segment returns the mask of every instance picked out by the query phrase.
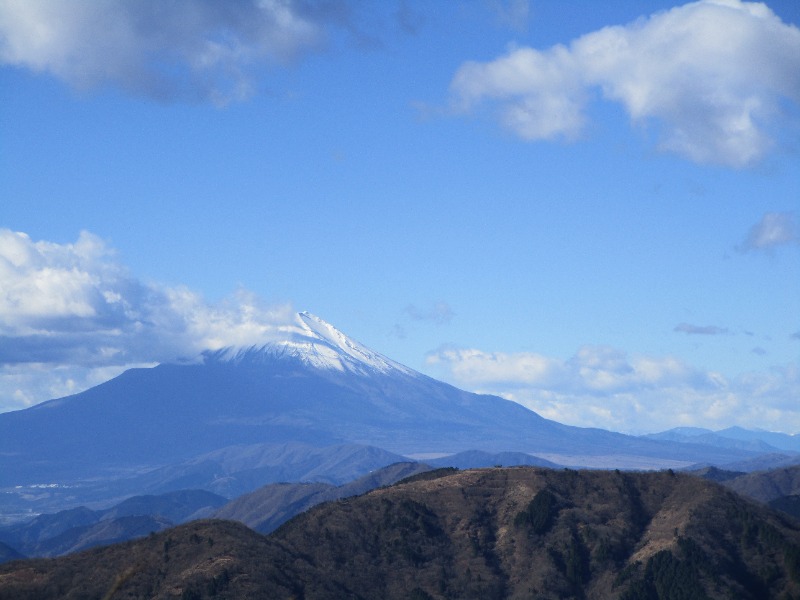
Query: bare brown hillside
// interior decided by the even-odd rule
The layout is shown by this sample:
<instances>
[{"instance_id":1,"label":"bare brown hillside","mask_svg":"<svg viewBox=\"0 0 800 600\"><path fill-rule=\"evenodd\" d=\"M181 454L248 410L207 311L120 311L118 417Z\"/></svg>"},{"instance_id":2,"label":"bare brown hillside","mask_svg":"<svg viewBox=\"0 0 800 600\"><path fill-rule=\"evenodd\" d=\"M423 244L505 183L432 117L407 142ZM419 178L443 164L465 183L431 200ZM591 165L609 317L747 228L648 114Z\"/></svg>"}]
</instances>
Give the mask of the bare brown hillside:
<instances>
[{"instance_id":1,"label":"bare brown hillside","mask_svg":"<svg viewBox=\"0 0 800 600\"><path fill-rule=\"evenodd\" d=\"M623 599L800 598L800 524L740 497L711 481L670 473L586 472L529 468L499 468L459 472L436 478L424 478L319 506L288 522L268 538L232 522L201 521L156 534L145 539L55 559L9 563L0 567L0 598L412 598L618 598Z\"/></svg>"}]
</instances>

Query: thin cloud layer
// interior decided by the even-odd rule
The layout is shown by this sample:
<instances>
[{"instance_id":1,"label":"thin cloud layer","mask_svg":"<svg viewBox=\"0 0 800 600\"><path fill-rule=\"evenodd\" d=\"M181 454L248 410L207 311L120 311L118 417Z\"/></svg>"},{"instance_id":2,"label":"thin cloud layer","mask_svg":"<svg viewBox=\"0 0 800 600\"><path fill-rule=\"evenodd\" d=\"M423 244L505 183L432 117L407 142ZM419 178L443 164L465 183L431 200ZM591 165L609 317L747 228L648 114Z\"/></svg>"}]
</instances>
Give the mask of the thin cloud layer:
<instances>
[{"instance_id":1,"label":"thin cloud layer","mask_svg":"<svg viewBox=\"0 0 800 600\"><path fill-rule=\"evenodd\" d=\"M501 25L522 32L526 31L531 15L530 0L485 0L489 8L494 12L497 22Z\"/></svg>"},{"instance_id":2,"label":"thin cloud layer","mask_svg":"<svg viewBox=\"0 0 800 600\"><path fill-rule=\"evenodd\" d=\"M342 25L347 16L349 6L345 0L334 0L321 6L288 0L248 0L233 2L219 2L212 0L186 0L179 2L164 2L160 0L116 0L112 2L53 2L49 0L6 0L0 4L0 63L48 72L81 90L111 83L131 93L161 100L211 100L220 104L246 97L252 93L254 69L263 64L285 64L321 47L326 41L328 25Z\"/></svg>"},{"instance_id":3,"label":"thin cloud layer","mask_svg":"<svg viewBox=\"0 0 800 600\"><path fill-rule=\"evenodd\" d=\"M729 333L729 329L712 325L700 326L687 323L679 323L674 329L675 332L684 333L688 335L725 335Z\"/></svg>"},{"instance_id":4,"label":"thin cloud layer","mask_svg":"<svg viewBox=\"0 0 800 600\"><path fill-rule=\"evenodd\" d=\"M430 321L440 325L450 322L454 316L454 312L448 303L442 301L438 301L431 306L426 308L421 308L413 304L409 304L404 311L413 321Z\"/></svg>"},{"instance_id":5,"label":"thin cloud layer","mask_svg":"<svg viewBox=\"0 0 800 600\"><path fill-rule=\"evenodd\" d=\"M265 342L279 335L277 329L291 320L291 306L266 307L251 293L242 289L218 304L209 304L198 294L184 287L168 287L139 281L117 261L114 251L96 236L83 231L75 243L63 244L32 240L25 234L0 228L0 411L9 397L24 405L54 396L38 396L56 388L69 393L83 388L113 371L119 372L127 366L156 363L195 355L203 350L233 345L248 345ZM22 383L34 381L39 392L32 395Z\"/></svg>"},{"instance_id":6,"label":"thin cloud layer","mask_svg":"<svg viewBox=\"0 0 800 600\"><path fill-rule=\"evenodd\" d=\"M745 252L764 250L770 250L780 246L800 244L800 228L795 214L791 212L771 212L765 214L760 221L751 228L747 237L738 249Z\"/></svg>"},{"instance_id":7,"label":"thin cloud layer","mask_svg":"<svg viewBox=\"0 0 800 600\"><path fill-rule=\"evenodd\" d=\"M575 140L586 130L588 103L599 94L603 99L622 104L634 124L651 127L658 138L659 148L700 163L715 163L738 168L755 164L775 145L783 120L796 113L800 100L800 28L783 23L766 5L735 0L702 0L644 18L627 25L607 27L573 40L569 46L558 45L544 50L513 46L506 55L489 62L466 62L458 69L451 83L453 107L466 114L490 104L503 127L526 140Z\"/></svg>"},{"instance_id":8,"label":"thin cloud layer","mask_svg":"<svg viewBox=\"0 0 800 600\"><path fill-rule=\"evenodd\" d=\"M800 370L796 364L763 373L749 373L730 380L718 373L699 370L674 357L630 356L618 349L602 346L585 346L567 361L532 353L489 353L474 349L443 349L430 354L426 362L448 380L467 389L494 394L519 402L544 416L564 423L636 433L660 431L677 426L697 425L726 427L733 423L749 427L773 427L779 421L791 432L800 428L800 414L796 402L800 389Z\"/></svg>"}]
</instances>

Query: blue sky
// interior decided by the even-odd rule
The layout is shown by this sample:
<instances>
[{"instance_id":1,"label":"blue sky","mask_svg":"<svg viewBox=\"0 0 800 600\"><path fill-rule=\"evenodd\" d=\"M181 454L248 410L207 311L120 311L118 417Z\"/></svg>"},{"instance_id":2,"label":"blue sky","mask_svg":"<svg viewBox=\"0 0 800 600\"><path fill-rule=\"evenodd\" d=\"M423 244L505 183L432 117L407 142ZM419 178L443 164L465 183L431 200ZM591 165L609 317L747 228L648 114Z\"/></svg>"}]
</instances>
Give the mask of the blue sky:
<instances>
[{"instance_id":1,"label":"blue sky","mask_svg":"<svg viewBox=\"0 0 800 600\"><path fill-rule=\"evenodd\" d=\"M156 364L211 347L267 341L293 310L309 310L380 353L465 389L501 394L561 422L640 433L686 424L717 428L734 425L800 433L800 5L793 0L757 4L726 0L682 4L662 1L565 2L555 1L242 2L221 4L199 0L171 4L119 0L95 3L2 0L0 4L0 410L15 410L97 384L131 366Z\"/></svg>"}]
</instances>

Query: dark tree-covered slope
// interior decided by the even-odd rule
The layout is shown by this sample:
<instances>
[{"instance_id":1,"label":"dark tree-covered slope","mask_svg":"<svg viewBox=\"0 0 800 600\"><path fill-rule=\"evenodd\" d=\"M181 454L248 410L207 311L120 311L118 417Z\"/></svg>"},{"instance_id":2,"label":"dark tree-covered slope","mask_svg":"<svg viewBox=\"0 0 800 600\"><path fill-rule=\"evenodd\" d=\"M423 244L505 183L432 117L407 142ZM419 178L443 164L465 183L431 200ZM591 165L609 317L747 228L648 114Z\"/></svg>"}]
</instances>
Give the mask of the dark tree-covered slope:
<instances>
[{"instance_id":1,"label":"dark tree-covered slope","mask_svg":"<svg viewBox=\"0 0 800 600\"><path fill-rule=\"evenodd\" d=\"M459 472L441 471L361 496L317 506L265 537L231 521L198 521L139 540L55 559L14 562L0 566L0 598L141 598L489 598L752 599L800 597L800 525L713 483L692 476L658 473L587 472L525 468L495 469Z\"/></svg>"}]
</instances>

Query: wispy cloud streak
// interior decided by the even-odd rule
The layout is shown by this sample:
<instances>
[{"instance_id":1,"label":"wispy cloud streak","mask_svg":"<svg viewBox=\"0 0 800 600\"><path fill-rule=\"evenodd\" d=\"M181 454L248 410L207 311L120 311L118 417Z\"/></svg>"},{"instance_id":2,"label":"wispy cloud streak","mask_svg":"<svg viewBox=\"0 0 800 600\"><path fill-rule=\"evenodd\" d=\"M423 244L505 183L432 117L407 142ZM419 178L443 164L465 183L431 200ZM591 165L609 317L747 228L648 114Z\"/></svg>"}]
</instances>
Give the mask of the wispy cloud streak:
<instances>
[{"instance_id":1,"label":"wispy cloud streak","mask_svg":"<svg viewBox=\"0 0 800 600\"><path fill-rule=\"evenodd\" d=\"M679 323L674 329L675 332L684 333L688 335L725 335L729 333L729 329L712 325L700 326L687 323Z\"/></svg>"},{"instance_id":2,"label":"wispy cloud streak","mask_svg":"<svg viewBox=\"0 0 800 600\"><path fill-rule=\"evenodd\" d=\"M737 248L743 252L770 250L782 246L800 244L800 229L795 212L770 212L765 214L759 222L752 226L745 240Z\"/></svg>"},{"instance_id":3,"label":"wispy cloud streak","mask_svg":"<svg viewBox=\"0 0 800 600\"><path fill-rule=\"evenodd\" d=\"M413 320L418 321L430 321L440 325L450 322L454 316L454 312L448 303L440 301L429 307L421 308L414 304L410 304L406 307L404 312Z\"/></svg>"}]
</instances>

